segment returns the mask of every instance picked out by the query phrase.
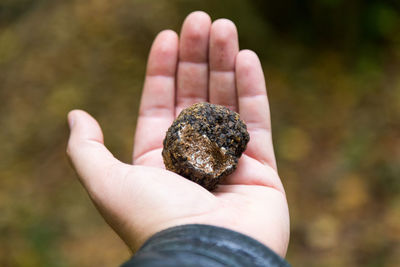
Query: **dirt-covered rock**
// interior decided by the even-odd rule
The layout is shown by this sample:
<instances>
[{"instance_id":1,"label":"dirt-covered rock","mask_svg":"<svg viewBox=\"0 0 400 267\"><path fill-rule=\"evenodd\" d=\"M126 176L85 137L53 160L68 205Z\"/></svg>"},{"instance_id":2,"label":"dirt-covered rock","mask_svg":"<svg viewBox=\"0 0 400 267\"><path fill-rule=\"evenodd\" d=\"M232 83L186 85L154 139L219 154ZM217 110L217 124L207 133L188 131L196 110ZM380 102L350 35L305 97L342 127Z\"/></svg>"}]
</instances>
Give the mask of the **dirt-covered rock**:
<instances>
[{"instance_id":1,"label":"dirt-covered rock","mask_svg":"<svg viewBox=\"0 0 400 267\"><path fill-rule=\"evenodd\" d=\"M167 131L166 136L163 143L164 147L162 154L166 168L191 180L199 184L209 190L213 190L217 185L221 179L231 173L236 169L238 161L244 151L249 140L249 135L245 124L240 118L238 113L234 112L223 106L206 103L197 103L182 111Z\"/></svg>"}]
</instances>

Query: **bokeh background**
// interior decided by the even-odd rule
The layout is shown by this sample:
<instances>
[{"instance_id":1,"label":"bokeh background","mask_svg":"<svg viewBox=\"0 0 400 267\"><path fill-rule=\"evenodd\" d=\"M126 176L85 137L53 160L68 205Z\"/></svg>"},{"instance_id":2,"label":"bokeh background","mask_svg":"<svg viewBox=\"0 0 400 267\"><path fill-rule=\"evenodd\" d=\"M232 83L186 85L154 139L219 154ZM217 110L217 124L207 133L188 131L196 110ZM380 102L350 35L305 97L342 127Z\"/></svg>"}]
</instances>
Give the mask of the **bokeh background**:
<instances>
[{"instance_id":1,"label":"bokeh background","mask_svg":"<svg viewBox=\"0 0 400 267\"><path fill-rule=\"evenodd\" d=\"M225 17L234 21L238 27L241 47L254 50L260 55L266 75L271 105L274 140L280 173L286 188L291 214L291 240L287 257L293 266L400 266L400 2L395 0L328 0L304 1L228 0L221 1L158 0L0 0L0 266L117 266L130 256L128 250L97 213L68 163L65 153L68 134L65 114L73 108L84 108L98 119L104 130L106 144L117 157L126 162L130 162L137 113L147 55L153 38L162 29L169 28L179 31L183 19L189 12L200 9L208 12L214 19Z\"/></svg>"}]
</instances>

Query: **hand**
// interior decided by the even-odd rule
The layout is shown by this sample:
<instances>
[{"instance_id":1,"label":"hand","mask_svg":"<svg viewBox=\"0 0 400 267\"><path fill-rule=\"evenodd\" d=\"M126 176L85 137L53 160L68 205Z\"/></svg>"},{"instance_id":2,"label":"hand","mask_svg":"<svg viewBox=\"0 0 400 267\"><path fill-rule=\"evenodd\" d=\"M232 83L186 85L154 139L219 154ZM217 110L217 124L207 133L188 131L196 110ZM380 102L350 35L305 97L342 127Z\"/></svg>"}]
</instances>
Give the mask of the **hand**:
<instances>
[{"instance_id":1,"label":"hand","mask_svg":"<svg viewBox=\"0 0 400 267\"><path fill-rule=\"evenodd\" d=\"M80 110L71 111L68 116L71 132L67 151L84 187L105 219L134 252L151 236L161 230L177 225L195 223L214 225L231 229L248 235L258 240L282 256L286 254L289 236L289 216L285 193L277 172L272 143L268 101L262 67L256 54L248 50L239 51L236 27L230 20L222 19L212 22L205 12L194 12L187 17L182 28L180 40L175 32L168 30L161 32L155 39L149 56L135 139L133 158L133 165L125 164L114 158L104 145L102 131L97 122L88 114ZM194 103L203 101L224 105L240 113L241 118L246 122L250 136L250 141L245 152L239 162L237 170L212 192L172 172L165 170L161 155L163 139L168 128L181 110Z\"/></svg>"}]
</instances>

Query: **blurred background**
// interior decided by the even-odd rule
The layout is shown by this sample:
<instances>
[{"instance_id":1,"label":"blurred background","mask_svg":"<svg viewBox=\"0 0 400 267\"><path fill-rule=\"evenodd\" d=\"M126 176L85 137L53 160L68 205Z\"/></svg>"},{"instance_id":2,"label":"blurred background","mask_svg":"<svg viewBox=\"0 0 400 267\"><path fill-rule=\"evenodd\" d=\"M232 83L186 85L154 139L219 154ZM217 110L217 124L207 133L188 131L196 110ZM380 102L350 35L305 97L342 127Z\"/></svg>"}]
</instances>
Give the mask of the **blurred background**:
<instances>
[{"instance_id":1,"label":"blurred background","mask_svg":"<svg viewBox=\"0 0 400 267\"><path fill-rule=\"evenodd\" d=\"M287 257L293 266L400 266L400 2L395 0L321 0L315 1L213 0L112 0L0 0L0 266L117 266L130 257L128 250L102 219L80 185L65 155L68 132L65 115L73 108L85 109L97 118L104 130L106 144L121 161L130 162L137 112L147 56L152 40L159 31L168 28L178 31L185 16L193 10L205 10L214 19L225 17L234 21L238 27L241 47L254 50L260 55L266 76L271 106L274 140L281 177L286 188L291 214L291 240Z\"/></svg>"}]
</instances>

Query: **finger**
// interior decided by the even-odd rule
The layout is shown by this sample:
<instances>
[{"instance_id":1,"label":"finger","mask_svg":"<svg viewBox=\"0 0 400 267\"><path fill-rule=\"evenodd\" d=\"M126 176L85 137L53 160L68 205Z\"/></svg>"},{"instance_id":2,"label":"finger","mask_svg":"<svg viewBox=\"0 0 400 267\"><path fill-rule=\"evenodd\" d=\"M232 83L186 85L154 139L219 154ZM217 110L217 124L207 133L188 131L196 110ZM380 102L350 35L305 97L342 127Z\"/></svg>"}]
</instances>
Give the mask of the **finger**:
<instances>
[{"instance_id":1,"label":"finger","mask_svg":"<svg viewBox=\"0 0 400 267\"><path fill-rule=\"evenodd\" d=\"M109 224L133 249L137 248L151 235L163 229L156 227L170 227L164 223L172 218L179 218L193 214L205 212L215 205L213 195L205 189L174 173L156 168L141 166L135 166L124 164L117 160L104 146L102 132L96 120L84 111L74 110L69 113L68 117L71 131L67 149L67 153L80 178L82 183L98 209ZM172 189L178 194L171 194ZM131 229L138 229L141 231L135 231ZM176 195L180 197L170 197ZM170 190L165 188L173 188Z\"/></svg>"},{"instance_id":2,"label":"finger","mask_svg":"<svg viewBox=\"0 0 400 267\"><path fill-rule=\"evenodd\" d=\"M212 23L210 37L210 51L209 53L210 69L209 98L211 103L227 106L229 108L236 111L237 109L237 100L235 80L235 58L239 51L238 38L236 27L232 21L225 19L220 19Z\"/></svg>"},{"instance_id":3,"label":"finger","mask_svg":"<svg viewBox=\"0 0 400 267\"><path fill-rule=\"evenodd\" d=\"M92 197L104 195L104 193L108 188L107 184L110 180L111 169L119 170L124 168L115 168L117 167L125 165L117 160L103 144L103 135L100 127L94 118L85 112L80 110L74 110L69 113L68 118L71 132L68 143L67 153L82 183Z\"/></svg>"},{"instance_id":4,"label":"finger","mask_svg":"<svg viewBox=\"0 0 400 267\"><path fill-rule=\"evenodd\" d=\"M250 140L247 146L245 153L255 159L276 169L276 165L271 134L271 128L269 106L268 100L266 92L265 81L260 61L255 53L249 50L240 51L236 59L236 82L238 93L238 100L240 115L247 125L250 136Z\"/></svg>"},{"instance_id":5,"label":"finger","mask_svg":"<svg viewBox=\"0 0 400 267\"><path fill-rule=\"evenodd\" d=\"M182 27L179 48L179 57L176 104L176 115L178 115L181 110L195 103L208 101L208 56L209 34L211 23L210 17L204 12L197 11L190 14L185 20Z\"/></svg>"},{"instance_id":6,"label":"finger","mask_svg":"<svg viewBox=\"0 0 400 267\"><path fill-rule=\"evenodd\" d=\"M162 142L166 131L173 121L175 114L175 79L178 51L178 38L176 33L170 30L167 30L160 33L156 38L151 49L148 61L147 70L140 108L135 137L133 158L134 164L145 165L147 161L141 159L148 153L154 150L162 147Z\"/></svg>"}]
</instances>

